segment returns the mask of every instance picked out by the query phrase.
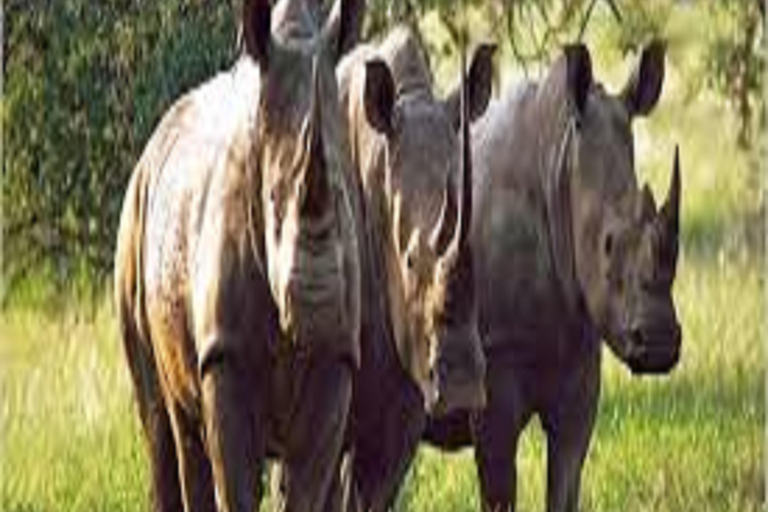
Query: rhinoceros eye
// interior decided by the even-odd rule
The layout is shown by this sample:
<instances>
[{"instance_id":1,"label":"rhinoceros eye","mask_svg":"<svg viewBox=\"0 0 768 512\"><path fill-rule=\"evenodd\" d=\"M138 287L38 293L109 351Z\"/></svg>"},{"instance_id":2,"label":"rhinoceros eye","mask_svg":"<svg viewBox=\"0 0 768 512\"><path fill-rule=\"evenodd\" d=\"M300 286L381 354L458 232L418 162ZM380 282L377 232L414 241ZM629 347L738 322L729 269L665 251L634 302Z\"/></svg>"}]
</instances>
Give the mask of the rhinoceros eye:
<instances>
[{"instance_id":1,"label":"rhinoceros eye","mask_svg":"<svg viewBox=\"0 0 768 512\"><path fill-rule=\"evenodd\" d=\"M605 235L604 242L603 247L604 245L604 252L607 257L610 257L612 253L614 244L614 238L613 233L610 232Z\"/></svg>"}]
</instances>

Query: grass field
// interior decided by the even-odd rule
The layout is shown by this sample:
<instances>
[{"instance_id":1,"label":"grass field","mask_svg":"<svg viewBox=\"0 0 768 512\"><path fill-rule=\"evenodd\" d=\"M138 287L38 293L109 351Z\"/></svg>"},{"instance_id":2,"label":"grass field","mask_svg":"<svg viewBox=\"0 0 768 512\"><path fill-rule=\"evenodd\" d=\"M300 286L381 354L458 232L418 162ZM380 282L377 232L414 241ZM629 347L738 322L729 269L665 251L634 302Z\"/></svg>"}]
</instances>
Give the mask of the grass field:
<instances>
[{"instance_id":1,"label":"grass field","mask_svg":"<svg viewBox=\"0 0 768 512\"><path fill-rule=\"evenodd\" d=\"M683 41L672 48L665 94L651 120L636 124L639 176L650 182L657 196L665 192L674 144L681 143L683 159L683 245L674 295L685 334L682 361L671 377L634 378L605 350L603 392L598 422L583 476L582 507L585 511L687 512L710 511L748 512L762 510L765 491L764 462L766 392L764 222L761 200L765 192L751 155L735 151L735 122L724 104L705 92L691 97L683 81L686 63L694 59ZM148 509L148 470L131 388L109 299L84 304L58 297L41 309L39 297L52 295L31 284L26 296L0 314L0 510L7 512L60 511L127 511ZM478 502L474 465L470 450L449 456L425 448L419 452L397 504L398 511L476 511ZM535 422L526 432L519 455L519 511L543 511L545 443ZM608 51L597 54L598 77L605 73L615 87L626 73L617 56Z\"/></svg>"},{"instance_id":2,"label":"grass field","mask_svg":"<svg viewBox=\"0 0 768 512\"><path fill-rule=\"evenodd\" d=\"M759 511L764 492L763 467L765 384L761 315L764 311L762 268L752 260L730 264L684 253L675 293L684 327L685 342L682 363L671 377L634 379L606 352L604 368L605 383L599 419L585 471L582 504L588 511ZM0 511L111 510L144 510L147 502L147 465L111 306L106 302L92 310L72 306L55 313L20 309L5 312L0 320L0 451L2 458L0 485ZM398 504L399 511L476 510L477 498L471 451L449 456L427 449L420 451ZM535 422L526 434L520 455L520 511L542 510L544 489L544 443Z\"/></svg>"}]
</instances>

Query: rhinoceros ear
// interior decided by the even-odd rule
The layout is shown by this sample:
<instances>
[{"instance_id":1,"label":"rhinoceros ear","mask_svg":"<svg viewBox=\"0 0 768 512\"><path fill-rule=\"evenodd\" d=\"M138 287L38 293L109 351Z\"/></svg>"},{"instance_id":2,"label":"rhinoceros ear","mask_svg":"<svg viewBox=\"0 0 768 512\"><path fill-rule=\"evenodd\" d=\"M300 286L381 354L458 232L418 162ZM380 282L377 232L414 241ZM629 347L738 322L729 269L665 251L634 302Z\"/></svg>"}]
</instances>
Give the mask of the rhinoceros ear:
<instances>
[{"instance_id":1,"label":"rhinoceros ear","mask_svg":"<svg viewBox=\"0 0 768 512\"><path fill-rule=\"evenodd\" d=\"M579 114L583 114L585 110L589 92L592 86L593 80L591 57L589 51L585 45L578 43L576 44L568 45L564 47L564 52L567 68L566 72L567 88L569 97Z\"/></svg>"},{"instance_id":2,"label":"rhinoceros ear","mask_svg":"<svg viewBox=\"0 0 768 512\"><path fill-rule=\"evenodd\" d=\"M661 40L654 40L643 49L639 63L633 72L622 91L620 96L625 105L630 117L647 115L655 106L660 96L665 73L665 63L666 43Z\"/></svg>"},{"instance_id":3,"label":"rhinoceros ear","mask_svg":"<svg viewBox=\"0 0 768 512\"><path fill-rule=\"evenodd\" d=\"M364 101L365 113L367 120L376 131L389 136L392 130L392 117L395 100L395 88L392 75L386 63L380 59L374 59L367 62L365 68Z\"/></svg>"},{"instance_id":4,"label":"rhinoceros ear","mask_svg":"<svg viewBox=\"0 0 768 512\"><path fill-rule=\"evenodd\" d=\"M324 26L323 33L326 40L334 49L334 56L335 60L339 59L346 53L352 49L359 41L361 32L365 7L365 0L337 0Z\"/></svg>"},{"instance_id":5,"label":"rhinoceros ear","mask_svg":"<svg viewBox=\"0 0 768 512\"><path fill-rule=\"evenodd\" d=\"M271 11L269 0L245 0L243 5L242 22L242 27L245 43L246 52L256 60L262 70L266 70L268 66L271 37Z\"/></svg>"},{"instance_id":6,"label":"rhinoceros ear","mask_svg":"<svg viewBox=\"0 0 768 512\"><path fill-rule=\"evenodd\" d=\"M469 121L474 123L485 111L491 98L493 77L493 59L497 46L492 43L482 43L475 49L470 67L466 77L467 84L469 89L468 94ZM445 107L454 128L458 132L461 122L461 86L459 83L445 100Z\"/></svg>"}]
</instances>

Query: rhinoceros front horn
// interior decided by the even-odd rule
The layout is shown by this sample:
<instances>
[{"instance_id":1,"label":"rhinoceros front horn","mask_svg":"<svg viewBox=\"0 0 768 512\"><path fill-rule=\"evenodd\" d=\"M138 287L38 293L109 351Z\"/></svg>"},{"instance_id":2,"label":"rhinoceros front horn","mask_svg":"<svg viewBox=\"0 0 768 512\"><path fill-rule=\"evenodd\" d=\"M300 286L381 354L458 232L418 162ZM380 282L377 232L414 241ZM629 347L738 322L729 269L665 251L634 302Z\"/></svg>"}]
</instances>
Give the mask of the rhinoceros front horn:
<instances>
[{"instance_id":1,"label":"rhinoceros front horn","mask_svg":"<svg viewBox=\"0 0 768 512\"><path fill-rule=\"evenodd\" d=\"M461 133L460 137L461 151L460 161L461 191L461 200L457 201L455 197L454 186L449 174L446 180L446 191L439 221L431 237L431 243L438 254L455 259L459 252L465 248L467 241L470 227L472 204L472 177L469 128L470 120L468 90L465 78L465 56L462 50L461 59L461 88L460 115ZM457 209L457 202L461 204Z\"/></svg>"},{"instance_id":2,"label":"rhinoceros front horn","mask_svg":"<svg viewBox=\"0 0 768 512\"><path fill-rule=\"evenodd\" d=\"M469 88L466 82L465 61L465 49L463 49L461 55L461 132L461 161L462 191L460 215L456 240L458 250L462 250L466 247L471 223L472 201L472 167L470 142L470 132L469 127L471 121L469 107Z\"/></svg>"},{"instance_id":3,"label":"rhinoceros front horn","mask_svg":"<svg viewBox=\"0 0 768 512\"><path fill-rule=\"evenodd\" d=\"M318 71L318 63L316 59L313 65L313 73L308 126L308 136L305 140L307 145L304 149L307 159L304 180L305 193L302 199L301 208L302 213L309 216L318 215L323 212L329 196L329 186L326 174L326 163L323 149L321 104L320 97L320 79Z\"/></svg>"},{"instance_id":4,"label":"rhinoceros front horn","mask_svg":"<svg viewBox=\"0 0 768 512\"><path fill-rule=\"evenodd\" d=\"M662 242L660 252L660 258L662 263L669 268L674 269L676 265L678 252L679 222L680 197L681 193L681 183L679 157L679 149L676 145L672 173L670 185L666 199L660 210L659 215L661 235Z\"/></svg>"}]
</instances>

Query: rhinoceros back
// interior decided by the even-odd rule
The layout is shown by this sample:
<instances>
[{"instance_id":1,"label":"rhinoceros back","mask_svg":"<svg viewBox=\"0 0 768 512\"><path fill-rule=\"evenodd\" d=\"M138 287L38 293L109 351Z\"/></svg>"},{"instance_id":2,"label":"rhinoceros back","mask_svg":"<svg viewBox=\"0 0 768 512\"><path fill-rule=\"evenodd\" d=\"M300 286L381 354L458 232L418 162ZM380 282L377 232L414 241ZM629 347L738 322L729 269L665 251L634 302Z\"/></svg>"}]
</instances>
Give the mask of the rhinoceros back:
<instances>
[{"instance_id":1,"label":"rhinoceros back","mask_svg":"<svg viewBox=\"0 0 768 512\"><path fill-rule=\"evenodd\" d=\"M194 410L199 402L199 391L196 379L201 348L193 336L195 327L192 312L192 295L200 257L200 250L213 242L205 233L205 220L211 217L226 217L229 226L246 226L248 180L245 175L245 162L248 156L250 128L258 99L258 72L253 64L243 58L232 70L220 74L179 99L164 116L148 143L134 172L122 216L118 246L127 245L122 254L131 253L132 285L124 284L123 288L133 287L132 298L135 321L146 343L151 343L158 364L167 382L168 391L183 404ZM234 228L236 245L252 248L252 242L245 229Z\"/></svg>"},{"instance_id":2,"label":"rhinoceros back","mask_svg":"<svg viewBox=\"0 0 768 512\"><path fill-rule=\"evenodd\" d=\"M561 309L562 299L552 259L546 208L537 146L539 142L537 111L535 106L538 90L536 84L525 84L491 103L485 115L473 129L473 161L476 177L474 192L476 198L472 234L473 246L476 252L476 277L480 327L487 350L503 349L505 356L526 364L549 358L549 352L558 348L553 340L559 338L554 332L552 337L545 334L556 329L547 319L556 318L563 313Z\"/></svg>"}]
</instances>

